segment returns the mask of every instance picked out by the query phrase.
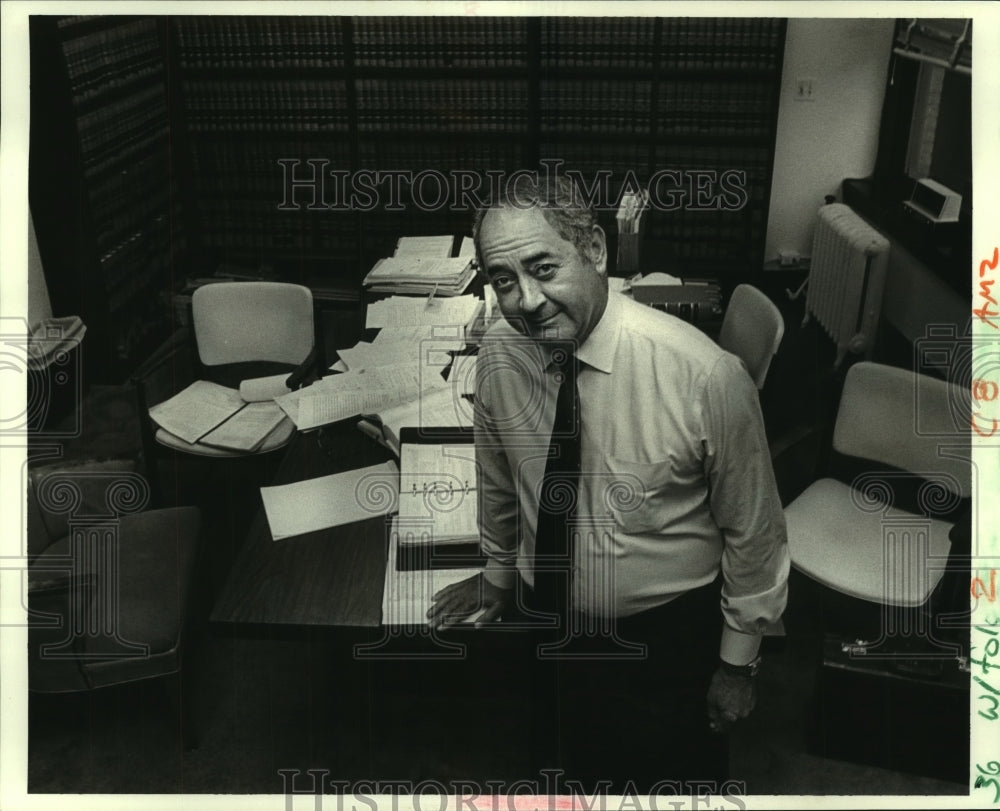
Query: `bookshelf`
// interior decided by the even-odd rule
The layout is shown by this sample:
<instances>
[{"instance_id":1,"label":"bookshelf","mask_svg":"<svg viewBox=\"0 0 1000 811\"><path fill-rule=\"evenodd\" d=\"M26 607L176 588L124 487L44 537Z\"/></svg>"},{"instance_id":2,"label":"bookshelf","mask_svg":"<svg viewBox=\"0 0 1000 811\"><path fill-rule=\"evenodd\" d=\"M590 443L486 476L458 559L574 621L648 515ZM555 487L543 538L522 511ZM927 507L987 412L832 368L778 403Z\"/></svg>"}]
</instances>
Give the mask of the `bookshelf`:
<instances>
[{"instance_id":1,"label":"bookshelf","mask_svg":"<svg viewBox=\"0 0 1000 811\"><path fill-rule=\"evenodd\" d=\"M357 301L361 280L377 258L389 255L400 234L468 233L472 212L461 203L455 172L489 187L489 175L552 162L580 172L584 183L605 182L612 201L630 178L643 185L657 179L660 197L675 203L650 212L645 235L657 268L684 275L746 277L762 266L785 29L784 20L745 18L257 17L176 15L165 18L45 18L52 49L63 56L64 72L49 70L52 85L65 84L64 126L75 155L80 231L92 234L94 261L113 249L124 257L99 271L115 289L115 305L164 281L153 266L171 263L179 248L190 245L189 259L174 285L223 265L256 275L323 286L328 300ZM359 197L336 178L368 174ZM391 176L393 172L428 173L418 188ZM139 221L160 240L128 242ZM600 217L613 237L615 212L609 204ZM130 251L149 252L158 245L159 259L146 263ZM324 177L323 190L308 182L316 170ZM437 189L434 171L451 185Z\"/></svg>"},{"instance_id":2,"label":"bookshelf","mask_svg":"<svg viewBox=\"0 0 1000 811\"><path fill-rule=\"evenodd\" d=\"M54 312L80 315L88 329L84 350L84 371L89 382L118 382L169 333L170 308L165 294L170 288L175 259L186 249L186 232L172 158L162 23L151 17L35 17L31 18L31 117L29 195Z\"/></svg>"}]
</instances>

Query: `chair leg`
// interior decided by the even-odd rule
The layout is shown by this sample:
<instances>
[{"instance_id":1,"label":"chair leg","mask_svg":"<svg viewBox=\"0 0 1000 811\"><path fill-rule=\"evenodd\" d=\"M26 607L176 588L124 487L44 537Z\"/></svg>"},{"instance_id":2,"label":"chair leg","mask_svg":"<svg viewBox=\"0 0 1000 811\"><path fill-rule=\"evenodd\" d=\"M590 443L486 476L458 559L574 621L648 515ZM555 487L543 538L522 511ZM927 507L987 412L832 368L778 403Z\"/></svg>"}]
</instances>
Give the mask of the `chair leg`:
<instances>
[{"instance_id":1,"label":"chair leg","mask_svg":"<svg viewBox=\"0 0 1000 811\"><path fill-rule=\"evenodd\" d=\"M183 669L164 678L164 684L171 716L179 721L183 750L188 751L197 749L199 745L196 715L193 711L194 707L193 696L185 694L184 685L185 681Z\"/></svg>"}]
</instances>

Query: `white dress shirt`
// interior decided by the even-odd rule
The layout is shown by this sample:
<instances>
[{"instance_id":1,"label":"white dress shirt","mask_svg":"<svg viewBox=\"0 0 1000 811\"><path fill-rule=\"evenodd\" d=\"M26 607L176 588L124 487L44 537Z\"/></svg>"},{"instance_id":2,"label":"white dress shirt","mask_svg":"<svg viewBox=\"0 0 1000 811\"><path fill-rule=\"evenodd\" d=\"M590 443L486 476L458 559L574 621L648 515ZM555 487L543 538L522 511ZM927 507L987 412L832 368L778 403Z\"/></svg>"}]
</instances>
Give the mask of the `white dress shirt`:
<instances>
[{"instance_id":1,"label":"white dress shirt","mask_svg":"<svg viewBox=\"0 0 1000 811\"><path fill-rule=\"evenodd\" d=\"M589 615L625 617L663 604L689 590L712 582L722 567L723 583L721 606L724 623L720 656L735 665L749 662L756 655L762 632L780 617L786 601L789 564L784 521L759 408L757 391L741 362L688 323L611 292L603 317L577 352L581 424L582 473L574 518L573 605ZM478 465L482 545L488 560L485 576L496 586L513 587L517 573L531 585L539 488L548 452L557 388L548 348L521 335L501 320L486 332L477 364L476 454Z\"/></svg>"}]
</instances>

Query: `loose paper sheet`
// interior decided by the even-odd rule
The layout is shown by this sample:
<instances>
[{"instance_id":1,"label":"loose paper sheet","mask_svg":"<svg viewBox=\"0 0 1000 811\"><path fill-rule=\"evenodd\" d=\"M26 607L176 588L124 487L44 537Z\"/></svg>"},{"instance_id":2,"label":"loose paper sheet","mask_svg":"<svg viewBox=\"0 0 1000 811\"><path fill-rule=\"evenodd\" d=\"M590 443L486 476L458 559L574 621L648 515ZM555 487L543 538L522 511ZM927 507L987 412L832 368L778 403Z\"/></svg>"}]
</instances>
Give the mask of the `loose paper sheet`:
<instances>
[{"instance_id":1,"label":"loose paper sheet","mask_svg":"<svg viewBox=\"0 0 1000 811\"><path fill-rule=\"evenodd\" d=\"M286 485L261 487L261 494L273 540L277 541L306 533L360 521L394 512L398 502L398 469L394 462L390 461L381 464Z\"/></svg>"},{"instance_id":2,"label":"loose paper sheet","mask_svg":"<svg viewBox=\"0 0 1000 811\"><path fill-rule=\"evenodd\" d=\"M227 450L253 452L257 450L284 419L285 415L275 402L251 402L227 420L200 439L202 444Z\"/></svg>"},{"instance_id":3,"label":"loose paper sheet","mask_svg":"<svg viewBox=\"0 0 1000 811\"><path fill-rule=\"evenodd\" d=\"M192 445L246 405L237 390L199 379L171 398L148 409L151 419L168 432Z\"/></svg>"}]
</instances>

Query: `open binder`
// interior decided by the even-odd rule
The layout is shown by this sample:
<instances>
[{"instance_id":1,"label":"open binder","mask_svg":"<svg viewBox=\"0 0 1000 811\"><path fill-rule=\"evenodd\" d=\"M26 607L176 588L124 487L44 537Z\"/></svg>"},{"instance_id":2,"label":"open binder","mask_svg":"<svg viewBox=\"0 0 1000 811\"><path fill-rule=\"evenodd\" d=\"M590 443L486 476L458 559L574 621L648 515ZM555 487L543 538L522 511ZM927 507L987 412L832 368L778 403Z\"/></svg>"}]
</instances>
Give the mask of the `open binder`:
<instances>
[{"instance_id":1,"label":"open binder","mask_svg":"<svg viewBox=\"0 0 1000 811\"><path fill-rule=\"evenodd\" d=\"M399 510L395 528L398 533L398 569L403 570L426 568L460 568L481 566L484 562L481 552L478 525L479 507L473 431L460 428L419 428L406 427L401 429Z\"/></svg>"}]
</instances>

